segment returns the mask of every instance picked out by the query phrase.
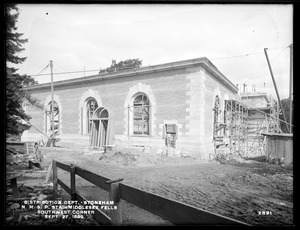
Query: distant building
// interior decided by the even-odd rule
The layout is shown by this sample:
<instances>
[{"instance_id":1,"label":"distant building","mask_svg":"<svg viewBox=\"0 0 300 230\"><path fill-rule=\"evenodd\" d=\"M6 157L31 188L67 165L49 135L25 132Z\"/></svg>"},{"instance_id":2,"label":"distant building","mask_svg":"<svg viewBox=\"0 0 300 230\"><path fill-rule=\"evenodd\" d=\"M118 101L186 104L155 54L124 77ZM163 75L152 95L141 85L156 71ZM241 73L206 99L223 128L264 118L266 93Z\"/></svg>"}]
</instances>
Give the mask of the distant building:
<instances>
[{"instance_id":1,"label":"distant building","mask_svg":"<svg viewBox=\"0 0 300 230\"><path fill-rule=\"evenodd\" d=\"M248 106L248 115L251 119L258 120L265 120L266 114L271 114L271 109L272 109L270 101L270 99L267 95L267 93L261 92L251 92L249 93L241 93L240 95L242 103L243 103Z\"/></svg>"},{"instance_id":2,"label":"distant building","mask_svg":"<svg viewBox=\"0 0 300 230\"><path fill-rule=\"evenodd\" d=\"M252 92L248 93L240 93L241 100L248 108L248 115L249 119L247 123L248 133L248 142L252 141L256 141L258 146L263 145L264 136L260 133L280 133L281 131L278 119L277 106L265 92Z\"/></svg>"}]
</instances>

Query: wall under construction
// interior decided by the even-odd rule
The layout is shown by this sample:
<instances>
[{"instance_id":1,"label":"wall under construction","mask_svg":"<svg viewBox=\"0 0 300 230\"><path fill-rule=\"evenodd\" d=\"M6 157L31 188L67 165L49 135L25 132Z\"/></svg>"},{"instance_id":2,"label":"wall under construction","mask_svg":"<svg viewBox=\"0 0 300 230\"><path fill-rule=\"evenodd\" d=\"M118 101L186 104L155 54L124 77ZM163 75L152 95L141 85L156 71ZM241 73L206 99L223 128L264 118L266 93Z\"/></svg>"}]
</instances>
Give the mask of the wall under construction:
<instances>
[{"instance_id":1,"label":"wall under construction","mask_svg":"<svg viewBox=\"0 0 300 230\"><path fill-rule=\"evenodd\" d=\"M214 153L213 132L214 113L212 109L214 105L216 94L220 99L220 107L224 108L225 100L238 98L236 87L206 58L201 58L147 67L128 71L96 75L79 79L66 80L54 83L54 99L59 108L59 137L62 143L70 143L83 146L89 146L93 143L102 143L102 145L127 146L141 146L148 147L158 153L162 153L167 149L171 150L169 154L180 154L193 155L207 159ZM28 112L32 117L31 123L36 127L49 135L51 131L45 122L48 105L51 100L50 84L42 84L26 88L44 104L44 110L32 107L27 108ZM22 135L22 140L37 140L42 138L42 134L38 133L35 129L31 129ZM103 117L94 113L98 110L107 110L107 122L103 124ZM98 135L104 126L108 142ZM96 138L91 141L91 137Z\"/></svg>"}]
</instances>

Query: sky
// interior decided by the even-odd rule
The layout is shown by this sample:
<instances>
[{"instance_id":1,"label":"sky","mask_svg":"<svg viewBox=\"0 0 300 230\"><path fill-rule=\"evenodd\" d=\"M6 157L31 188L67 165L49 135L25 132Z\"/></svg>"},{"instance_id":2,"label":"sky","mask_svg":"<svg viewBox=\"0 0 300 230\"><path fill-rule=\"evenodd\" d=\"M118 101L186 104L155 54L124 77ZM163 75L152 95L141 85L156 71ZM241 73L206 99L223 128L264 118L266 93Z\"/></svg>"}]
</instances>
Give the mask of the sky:
<instances>
[{"instance_id":1,"label":"sky","mask_svg":"<svg viewBox=\"0 0 300 230\"><path fill-rule=\"evenodd\" d=\"M19 4L20 12L18 23L18 32L23 33L23 38L29 38L28 42L22 46L26 49L19 55L27 58L25 62L17 66L19 73L33 76L39 83L45 83L51 80L49 67L45 68L52 59L53 63L54 81L69 79L97 74L101 68L110 67L113 58L118 62L123 60L137 58L143 60L142 66L147 66L203 57L207 57L225 76L243 91L243 83L247 85L246 90L250 92L254 84L256 91L266 92L276 98L275 91L263 48L268 48L268 54L279 93L281 99L289 97L290 67L290 50L289 45L293 43L293 6L288 4L261 4L257 5L241 4L154 4L107 4ZM55 73L83 71L79 73L65 74ZM50 74L48 75L34 76L39 74Z\"/></svg>"}]
</instances>

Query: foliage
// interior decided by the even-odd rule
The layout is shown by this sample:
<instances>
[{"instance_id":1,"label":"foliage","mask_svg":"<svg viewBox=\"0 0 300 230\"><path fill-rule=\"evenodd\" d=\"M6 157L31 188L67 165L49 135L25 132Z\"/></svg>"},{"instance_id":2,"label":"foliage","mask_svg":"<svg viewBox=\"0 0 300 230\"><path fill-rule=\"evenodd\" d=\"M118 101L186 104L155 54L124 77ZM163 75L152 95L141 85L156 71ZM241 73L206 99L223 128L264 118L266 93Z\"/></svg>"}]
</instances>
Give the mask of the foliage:
<instances>
[{"instance_id":1,"label":"foliage","mask_svg":"<svg viewBox=\"0 0 300 230\"><path fill-rule=\"evenodd\" d=\"M285 116L287 124L288 123L290 123L290 102L290 98L286 98L288 99L282 99L281 102ZM289 126L288 124L288 129L284 122L280 121L280 125L283 132L284 133L289 133ZM292 101L292 121L291 123L294 124L294 115L293 110L294 112L294 105ZM279 115L279 117L281 120L285 120L284 119L282 111Z\"/></svg>"},{"instance_id":2,"label":"foliage","mask_svg":"<svg viewBox=\"0 0 300 230\"><path fill-rule=\"evenodd\" d=\"M115 60L113 60L111 66L104 69L100 69L100 72L98 73L110 73L115 72L132 69L140 68L141 65L142 67L142 60L139 60L138 58L136 59L128 59L124 61L121 61L118 63L117 64Z\"/></svg>"},{"instance_id":3,"label":"foliage","mask_svg":"<svg viewBox=\"0 0 300 230\"><path fill-rule=\"evenodd\" d=\"M19 135L25 130L31 127L22 120L29 121L31 117L26 114L22 106L25 101L26 101L33 105L36 105L40 106L35 98L31 97L30 93L24 91L22 87L32 85L37 83L33 78L27 75L20 75L17 73L18 69L12 67L8 67L8 64L20 64L26 60L26 57L18 57L19 53L23 51L22 45L28 41L28 39L22 39L23 34L17 32L17 28L16 24L18 21L19 9L15 4L6 5L5 13L6 19L6 42L5 46L6 50L6 115L6 136L8 137L12 135Z\"/></svg>"}]
</instances>

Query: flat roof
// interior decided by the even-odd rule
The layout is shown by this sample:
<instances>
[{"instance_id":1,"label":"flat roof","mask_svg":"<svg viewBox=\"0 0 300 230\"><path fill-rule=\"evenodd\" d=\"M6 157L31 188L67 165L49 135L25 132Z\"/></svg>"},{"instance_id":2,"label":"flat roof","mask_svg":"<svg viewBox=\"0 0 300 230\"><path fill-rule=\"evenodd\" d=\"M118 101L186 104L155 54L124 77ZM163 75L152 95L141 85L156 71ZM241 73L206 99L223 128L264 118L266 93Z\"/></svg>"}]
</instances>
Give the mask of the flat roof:
<instances>
[{"instance_id":1,"label":"flat roof","mask_svg":"<svg viewBox=\"0 0 300 230\"><path fill-rule=\"evenodd\" d=\"M204 57L199 58L161 64L133 69L121 71L110 73L103 73L84 77L58 81L53 82L53 86L60 86L76 84L87 82L103 80L107 80L111 79L122 78L138 75L151 73L164 71L171 70L179 69L196 66L202 66L205 70L213 75L217 79L221 82L228 88L235 93L238 93L238 88L227 78L222 74L208 58ZM24 90L36 90L51 87L51 83L44 83L42 84L38 84L25 87L24 86Z\"/></svg>"}]
</instances>

